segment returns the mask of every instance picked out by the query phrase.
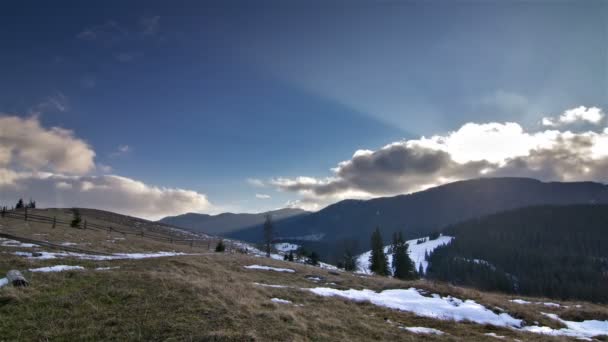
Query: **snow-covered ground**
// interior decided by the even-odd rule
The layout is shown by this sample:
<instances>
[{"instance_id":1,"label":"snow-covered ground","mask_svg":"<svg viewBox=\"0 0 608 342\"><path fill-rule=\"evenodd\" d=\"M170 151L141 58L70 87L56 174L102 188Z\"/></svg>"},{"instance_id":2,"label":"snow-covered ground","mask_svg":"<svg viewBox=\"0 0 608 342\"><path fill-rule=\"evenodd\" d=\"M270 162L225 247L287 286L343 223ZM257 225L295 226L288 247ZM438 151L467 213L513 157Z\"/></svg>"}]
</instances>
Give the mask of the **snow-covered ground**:
<instances>
[{"instance_id":1,"label":"snow-covered ground","mask_svg":"<svg viewBox=\"0 0 608 342\"><path fill-rule=\"evenodd\" d=\"M406 330L413 333L420 334L432 334L441 335L445 333L441 331L436 329L425 327L402 327L402 329Z\"/></svg>"},{"instance_id":2,"label":"snow-covered ground","mask_svg":"<svg viewBox=\"0 0 608 342\"><path fill-rule=\"evenodd\" d=\"M8 279L6 278L0 278L0 288L8 284Z\"/></svg>"},{"instance_id":3,"label":"snow-covered ground","mask_svg":"<svg viewBox=\"0 0 608 342\"><path fill-rule=\"evenodd\" d=\"M277 298L271 298L271 301L275 303L284 304L292 304L292 302L288 300Z\"/></svg>"},{"instance_id":4,"label":"snow-covered ground","mask_svg":"<svg viewBox=\"0 0 608 342\"><path fill-rule=\"evenodd\" d=\"M256 265L250 265L248 266L244 266L244 268L248 269L267 270L279 272L293 273L296 271L292 269L282 268L278 268L266 266Z\"/></svg>"},{"instance_id":5,"label":"snow-covered ground","mask_svg":"<svg viewBox=\"0 0 608 342\"><path fill-rule=\"evenodd\" d=\"M547 302L532 302L521 299L512 299L514 300L509 300L509 301L514 303L523 305L532 304L543 305L549 307L561 307L561 305L557 303Z\"/></svg>"},{"instance_id":6,"label":"snow-covered ground","mask_svg":"<svg viewBox=\"0 0 608 342\"><path fill-rule=\"evenodd\" d=\"M295 251L300 248L300 245L289 243L278 243L274 245L274 247L275 249L281 252L286 252Z\"/></svg>"},{"instance_id":7,"label":"snow-covered ground","mask_svg":"<svg viewBox=\"0 0 608 342\"><path fill-rule=\"evenodd\" d=\"M179 252L166 252L144 253L115 253L111 255L103 255L89 254L70 252L38 252L39 256L34 256L34 254L30 252L22 252L18 251L13 254L33 259L42 259L40 260L63 258L74 258L84 260L96 260L100 261L111 260L134 259L140 259L164 257L184 255L193 255Z\"/></svg>"},{"instance_id":8,"label":"snow-covered ground","mask_svg":"<svg viewBox=\"0 0 608 342\"><path fill-rule=\"evenodd\" d=\"M365 289L363 290L341 290L323 287L309 289L309 291L322 296L337 296L360 302L363 301L368 301L373 304L403 311L412 312L420 316L444 320L465 321L470 321L482 324L487 324L504 327L521 327L522 321L514 318L505 313L497 314L472 300L463 301L457 298L451 297L442 297L438 295L434 295L431 297L424 297L416 288L404 289L387 290L380 292Z\"/></svg>"},{"instance_id":9,"label":"snow-covered ground","mask_svg":"<svg viewBox=\"0 0 608 342\"><path fill-rule=\"evenodd\" d=\"M581 339L588 339L595 336L608 335L608 321L590 320L579 322L563 320L554 314L542 313L545 315L564 324L567 328L555 329L544 326L523 326L524 322L511 316L507 313L496 313L471 300L463 300L449 296L444 298L434 293L431 297L423 296L416 288L388 290L377 292L369 290L341 290L324 287L305 289L321 296L336 296L359 302L366 301L376 305L398 310L411 312L420 316L444 320L467 321L509 328L522 331L555 336L562 336L575 337ZM485 335L497 338L502 338L502 336L489 333ZM523 300L519 302L531 303ZM541 302L537 304L546 304Z\"/></svg>"},{"instance_id":10,"label":"snow-covered ground","mask_svg":"<svg viewBox=\"0 0 608 342\"><path fill-rule=\"evenodd\" d=\"M52 272L59 272L73 270L84 270L85 268L81 266L60 265L54 265L56 266L43 267L39 268L29 269L30 272L41 272L45 273Z\"/></svg>"},{"instance_id":11,"label":"snow-covered ground","mask_svg":"<svg viewBox=\"0 0 608 342\"><path fill-rule=\"evenodd\" d=\"M448 244L452 241L453 237L449 236L442 236L434 240L431 240L427 237L407 241L408 245L408 253L410 257L415 264L418 271L421 265L425 273L429 263L425 259L425 254L429 254L433 252L433 250L442 245ZM358 267L358 273L370 274L372 272L369 270L370 264L369 259L371 255L371 251L367 251L357 257ZM389 268L392 263L392 255L389 253L391 246L389 245L384 248L385 253L387 253L387 257L389 264ZM417 241L423 239L426 241L417 245Z\"/></svg>"},{"instance_id":12,"label":"snow-covered ground","mask_svg":"<svg viewBox=\"0 0 608 342\"><path fill-rule=\"evenodd\" d=\"M586 320L581 322L569 321L563 320L554 314L542 313L545 315L564 324L568 328L554 329L544 326L534 326L524 327L523 330L531 332L555 336L565 336L574 337L582 339L588 339L595 336L608 335L608 321L590 320Z\"/></svg>"},{"instance_id":13,"label":"snow-covered ground","mask_svg":"<svg viewBox=\"0 0 608 342\"><path fill-rule=\"evenodd\" d=\"M0 246L5 247L13 247L28 248L39 247L38 245L30 243L23 243L19 241L13 240L12 239L0 238Z\"/></svg>"}]
</instances>

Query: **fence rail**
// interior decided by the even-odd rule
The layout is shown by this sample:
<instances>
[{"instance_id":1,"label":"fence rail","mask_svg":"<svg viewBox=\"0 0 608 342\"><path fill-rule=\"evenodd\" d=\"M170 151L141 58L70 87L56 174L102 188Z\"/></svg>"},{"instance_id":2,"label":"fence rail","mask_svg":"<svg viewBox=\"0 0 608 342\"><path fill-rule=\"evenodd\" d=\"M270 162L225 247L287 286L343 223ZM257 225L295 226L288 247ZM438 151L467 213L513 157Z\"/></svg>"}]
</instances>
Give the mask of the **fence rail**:
<instances>
[{"instance_id":1,"label":"fence rail","mask_svg":"<svg viewBox=\"0 0 608 342\"><path fill-rule=\"evenodd\" d=\"M0 216L10 218L40 223L45 223L56 226L61 226L76 229L85 229L118 233L124 235L128 235L139 236L162 242L166 242L189 245L192 247L199 243L199 244L204 243L208 244L210 240L208 239L186 239L161 235L145 231L144 229L140 229L140 231L130 231L114 227L110 225L106 226L93 223L89 223L85 220L81 222L78 227L72 227L72 222L58 219L54 217L45 216L31 213L26 210L22 212L16 211L3 211Z\"/></svg>"}]
</instances>

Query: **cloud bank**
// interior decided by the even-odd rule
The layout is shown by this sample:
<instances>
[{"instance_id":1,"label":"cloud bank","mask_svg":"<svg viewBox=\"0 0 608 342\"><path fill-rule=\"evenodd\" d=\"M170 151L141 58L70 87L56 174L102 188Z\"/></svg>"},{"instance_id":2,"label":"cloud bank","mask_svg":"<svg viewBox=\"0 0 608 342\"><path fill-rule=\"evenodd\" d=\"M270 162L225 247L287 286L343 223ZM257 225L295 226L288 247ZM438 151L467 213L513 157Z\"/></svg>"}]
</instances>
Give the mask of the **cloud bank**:
<instances>
[{"instance_id":1,"label":"cloud bank","mask_svg":"<svg viewBox=\"0 0 608 342\"><path fill-rule=\"evenodd\" d=\"M314 210L326 204L345 198L366 198L407 193L458 180L481 177L515 176L520 177L531 177L548 181L591 181L608 182L608 127L598 132L590 130L581 132L547 130L528 132L517 123L489 123L485 124L467 123L456 131L441 135L391 143L377 150L357 150L350 159L339 163L332 171L333 175L325 178L300 177L292 178L274 178L269 182L280 190L298 193L302 199L290 204ZM565 112L555 121L565 125L584 121L599 124L604 116L600 109L580 107Z\"/></svg>"},{"instance_id":2,"label":"cloud bank","mask_svg":"<svg viewBox=\"0 0 608 342\"><path fill-rule=\"evenodd\" d=\"M56 127L44 128L36 117L26 119L15 116L0 116L0 204L9 206L15 203L18 198L34 199L40 207L87 207L101 209L151 219L188 212L206 212L214 208L204 194L189 190L154 186L132 179L115 175L92 175L93 171L110 171L109 167L94 162L95 152L86 142L76 137L72 131Z\"/></svg>"}]
</instances>

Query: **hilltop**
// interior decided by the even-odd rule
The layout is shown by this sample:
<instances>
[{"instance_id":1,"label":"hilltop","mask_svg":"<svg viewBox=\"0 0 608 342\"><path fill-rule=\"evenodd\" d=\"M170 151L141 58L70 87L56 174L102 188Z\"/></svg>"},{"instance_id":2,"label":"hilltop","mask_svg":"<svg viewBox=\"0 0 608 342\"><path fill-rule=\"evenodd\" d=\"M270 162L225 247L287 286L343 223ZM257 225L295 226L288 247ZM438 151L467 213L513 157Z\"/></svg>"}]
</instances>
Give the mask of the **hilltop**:
<instances>
[{"instance_id":1,"label":"hilltop","mask_svg":"<svg viewBox=\"0 0 608 342\"><path fill-rule=\"evenodd\" d=\"M393 279L331 270L240 253L243 249L233 248L225 253L211 253L204 242L216 241L214 237L193 235L173 227L105 212L80 210L88 225L111 226L116 230L81 229L14 218L0 218L0 233L18 236L14 239L4 238L0 244L0 276L10 269L20 269L32 284L26 288L14 288L9 285L0 288L0 329L4 340L84 340L88 339L241 341L302 340L334 341L339 340L455 340L486 341L500 337L523 340L565 340L545 334L579 336L599 335L608 314L607 307L586 302L549 302L542 298L517 297L475 290L422 280L406 282ZM33 215L69 219L70 209L34 210ZM189 235L194 242L192 248L186 239L174 241ZM442 314L443 320L433 315L430 309ZM63 250L71 247L78 248L79 252ZM36 245L47 241L52 246Z\"/></svg>"}]
</instances>

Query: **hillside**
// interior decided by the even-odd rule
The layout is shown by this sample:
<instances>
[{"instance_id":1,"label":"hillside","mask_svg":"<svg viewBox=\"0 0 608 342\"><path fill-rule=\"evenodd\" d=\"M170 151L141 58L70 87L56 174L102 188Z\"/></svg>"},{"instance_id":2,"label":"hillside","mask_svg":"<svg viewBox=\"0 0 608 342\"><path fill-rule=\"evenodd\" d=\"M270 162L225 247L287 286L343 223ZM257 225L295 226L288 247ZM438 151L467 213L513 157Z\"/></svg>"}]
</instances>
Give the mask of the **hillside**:
<instances>
[{"instance_id":1,"label":"hillside","mask_svg":"<svg viewBox=\"0 0 608 342\"><path fill-rule=\"evenodd\" d=\"M194 246L162 240L158 236L179 237L182 233L174 228L158 225L154 235L146 228L143 235L131 234L143 231L134 223L147 221L104 212L81 210L83 219L101 226L114 226L126 234L92 228L80 229L67 226L7 217L0 218L0 233L19 236L15 239L1 238L0 243L0 332L4 340L187 340L214 341L361 341L368 340L389 341L442 340L492 341L498 338L543 341L563 341L571 338L588 338L608 333L608 310L606 306L581 301L550 303L542 298L517 297L462 288L422 280L407 282L373 276L365 276L238 253L236 248L221 254L210 252L202 241L211 238L203 235ZM13 287L2 277L11 269L20 270L30 282L30 287ZM47 211L36 210L29 213L63 221L71 217L71 210L55 209ZM78 247L80 252L63 250Z\"/></svg>"},{"instance_id":2,"label":"hillside","mask_svg":"<svg viewBox=\"0 0 608 342\"><path fill-rule=\"evenodd\" d=\"M216 215L212 215L193 213L189 213L181 215L162 218L159 222L174 225L195 232L201 232L216 235L222 235L244 229L262 225L265 219L265 214L271 214L274 220L278 221L296 216L304 215L309 213L301 209L295 208L286 208L264 213L257 213L253 214L245 213L224 213Z\"/></svg>"},{"instance_id":3,"label":"hillside","mask_svg":"<svg viewBox=\"0 0 608 342\"><path fill-rule=\"evenodd\" d=\"M437 248L430 258L429 277L462 285L473 286L486 290L533 295L541 295L554 298L569 299L583 299L608 302L608 223L608 205L573 205L569 206L544 206L524 208L491 215L447 227L443 233L456 237L453 242L445 246Z\"/></svg>"},{"instance_id":4,"label":"hillside","mask_svg":"<svg viewBox=\"0 0 608 342\"><path fill-rule=\"evenodd\" d=\"M342 254L339 247L343 241L355 240L358 253L369 249L369 239L373 229L379 226L386 243L394 231L402 231L407 239L424 236L445 226L468 219L506 210L534 205L549 204L573 204L608 203L608 186L599 183L587 182L561 183L557 182L547 183L532 179L522 178L486 178L455 182L412 194L367 200L345 200L329 206L315 213L280 222L277 226L277 236L290 242L295 237L316 236L322 238L315 242L307 242L307 248L318 250L327 260L334 260ZM257 241L262 237L261 228L257 227L235 232L228 235L235 238L250 241Z\"/></svg>"}]
</instances>

